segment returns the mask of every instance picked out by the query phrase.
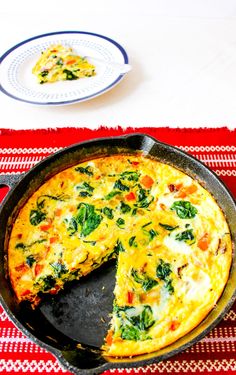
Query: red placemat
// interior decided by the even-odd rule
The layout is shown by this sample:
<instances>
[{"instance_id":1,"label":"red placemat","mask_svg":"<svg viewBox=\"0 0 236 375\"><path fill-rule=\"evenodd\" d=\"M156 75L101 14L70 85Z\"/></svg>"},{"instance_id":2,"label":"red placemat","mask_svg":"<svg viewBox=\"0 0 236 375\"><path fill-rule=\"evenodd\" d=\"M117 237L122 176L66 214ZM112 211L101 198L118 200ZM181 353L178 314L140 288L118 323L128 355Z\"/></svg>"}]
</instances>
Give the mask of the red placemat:
<instances>
[{"instance_id":1,"label":"red placemat","mask_svg":"<svg viewBox=\"0 0 236 375\"><path fill-rule=\"evenodd\" d=\"M196 157L212 169L225 183L236 198L236 130L231 131L226 128L208 129L181 129L159 128L132 128L124 129L120 128L112 129L103 127L97 130L93 130L77 128L69 128L42 130L24 130L20 131L10 130L0 130L0 174L13 174L25 172L39 161L54 152L68 145L89 139L126 134L136 132L145 133L155 137L159 140L176 146ZM191 374L232 374L236 372L236 357L235 353L236 331L236 303L219 324L205 338L182 353L167 360L149 366L132 369L121 369L106 371L106 375L113 374ZM0 374L27 374L31 373L40 374L69 374L51 354L34 344L18 330L8 318L0 305ZM7 191L3 187L0 191L0 200Z\"/></svg>"}]
</instances>

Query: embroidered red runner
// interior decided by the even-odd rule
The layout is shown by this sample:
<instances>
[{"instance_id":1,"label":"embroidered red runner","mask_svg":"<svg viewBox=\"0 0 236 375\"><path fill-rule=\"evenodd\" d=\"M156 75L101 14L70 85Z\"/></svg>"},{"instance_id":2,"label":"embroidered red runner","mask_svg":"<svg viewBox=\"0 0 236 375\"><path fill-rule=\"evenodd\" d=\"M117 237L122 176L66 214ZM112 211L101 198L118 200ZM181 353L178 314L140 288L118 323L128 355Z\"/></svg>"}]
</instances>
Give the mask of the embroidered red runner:
<instances>
[{"instance_id":1,"label":"embroidered red runner","mask_svg":"<svg viewBox=\"0 0 236 375\"><path fill-rule=\"evenodd\" d=\"M159 128L130 128L126 129L118 128L114 129L102 127L97 130L74 128L69 128L42 130L0 130L0 174L13 174L25 172L38 162L47 156L71 144L90 139L110 136L114 136L136 132L149 134L161 141L174 145L191 154L200 160L213 170L221 178L236 198L236 130L232 131L225 128L209 129L181 129ZM134 369L123 369L107 371L105 375L116 374L171 374L175 373L182 374L232 374L236 372L235 346L236 338L236 303L233 308L229 311L219 325L214 329L202 340L184 352L168 360L145 367ZM18 330L8 318L0 306L0 373L17 375L33 373L38 374L71 374L62 368L60 364L52 355L33 343ZM0 201L8 189L1 188L0 193Z\"/></svg>"}]
</instances>

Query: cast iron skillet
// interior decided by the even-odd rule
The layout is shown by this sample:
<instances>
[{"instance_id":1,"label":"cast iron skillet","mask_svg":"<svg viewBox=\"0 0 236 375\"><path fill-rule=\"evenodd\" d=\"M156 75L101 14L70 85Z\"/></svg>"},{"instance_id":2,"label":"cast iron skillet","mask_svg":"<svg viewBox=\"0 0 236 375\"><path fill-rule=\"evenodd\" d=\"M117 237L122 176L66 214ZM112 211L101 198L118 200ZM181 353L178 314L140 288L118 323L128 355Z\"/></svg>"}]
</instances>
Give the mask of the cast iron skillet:
<instances>
[{"instance_id":1,"label":"cast iron skillet","mask_svg":"<svg viewBox=\"0 0 236 375\"><path fill-rule=\"evenodd\" d=\"M6 251L12 224L20 208L40 185L46 180L62 170L83 161L107 155L111 155L119 153L131 154L139 152L176 167L196 179L207 189L212 193L225 214L230 228L234 247L236 243L236 207L235 202L230 193L216 175L200 162L175 147L162 143L147 135L138 133L126 136L98 139L70 146L45 159L34 167L17 182L17 176L12 179L10 175L1 176L0 184L6 184L12 188L3 203L0 213L1 230L0 235L0 300L9 317L21 331L37 344L54 354L64 367L73 373L82 375L97 374L112 368L142 366L166 359L182 351L205 336L222 318L232 305L236 296L236 261L234 256L228 282L222 295L216 306L199 326L173 344L156 352L131 358L118 359L104 358L99 348L103 344L103 340L109 325L109 314L112 310L113 292L115 281L115 271L114 262L108 263L81 280L70 283L58 295L46 297L38 308L34 310L26 303L18 305L8 279L5 265ZM81 347L76 347L79 342Z\"/></svg>"}]
</instances>

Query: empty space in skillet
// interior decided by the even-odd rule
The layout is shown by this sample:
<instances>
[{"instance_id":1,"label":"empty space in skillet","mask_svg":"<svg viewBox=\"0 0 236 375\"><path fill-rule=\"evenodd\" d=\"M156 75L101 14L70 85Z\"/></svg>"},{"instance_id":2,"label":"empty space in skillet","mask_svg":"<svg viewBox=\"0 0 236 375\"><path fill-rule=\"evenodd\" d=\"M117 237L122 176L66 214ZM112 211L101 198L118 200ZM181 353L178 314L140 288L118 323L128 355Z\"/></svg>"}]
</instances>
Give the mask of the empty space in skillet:
<instances>
[{"instance_id":1,"label":"empty space in skillet","mask_svg":"<svg viewBox=\"0 0 236 375\"><path fill-rule=\"evenodd\" d=\"M116 268L114 259L103 265L93 272L77 281L69 282L61 292L53 297L50 295L43 300L39 307L41 313L46 320L61 333L73 340L75 340L81 344L100 348L103 343L109 327L113 305Z\"/></svg>"}]
</instances>

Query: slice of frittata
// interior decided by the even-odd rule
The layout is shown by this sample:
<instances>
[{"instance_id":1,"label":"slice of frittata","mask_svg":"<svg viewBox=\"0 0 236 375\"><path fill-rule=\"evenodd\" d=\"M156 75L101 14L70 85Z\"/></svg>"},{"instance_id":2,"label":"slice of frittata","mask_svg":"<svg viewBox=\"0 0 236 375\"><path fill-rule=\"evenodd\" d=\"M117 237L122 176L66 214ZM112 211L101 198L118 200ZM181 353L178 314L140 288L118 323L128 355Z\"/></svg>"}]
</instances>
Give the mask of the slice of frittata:
<instances>
[{"instance_id":1,"label":"slice of frittata","mask_svg":"<svg viewBox=\"0 0 236 375\"><path fill-rule=\"evenodd\" d=\"M91 77L95 75L95 66L89 63L86 58L76 55L73 51L71 47L67 47L62 45L53 45L43 51L39 59L34 67L33 66L32 72L37 78L39 83L42 84L48 82L52 82L68 80L75 80L81 78L87 77Z\"/></svg>"}]
</instances>

